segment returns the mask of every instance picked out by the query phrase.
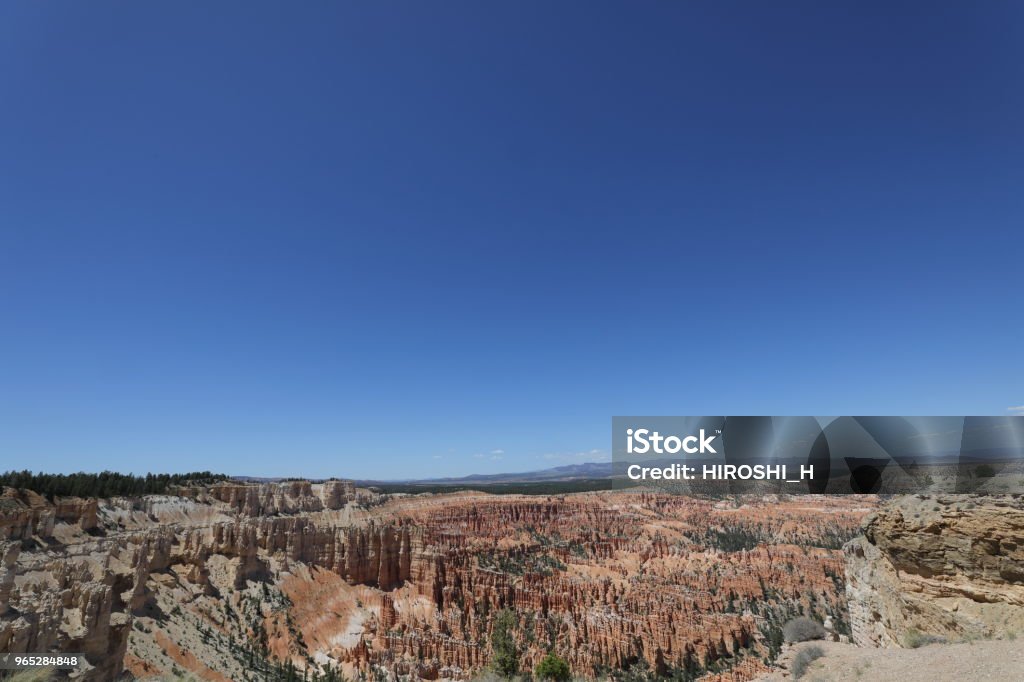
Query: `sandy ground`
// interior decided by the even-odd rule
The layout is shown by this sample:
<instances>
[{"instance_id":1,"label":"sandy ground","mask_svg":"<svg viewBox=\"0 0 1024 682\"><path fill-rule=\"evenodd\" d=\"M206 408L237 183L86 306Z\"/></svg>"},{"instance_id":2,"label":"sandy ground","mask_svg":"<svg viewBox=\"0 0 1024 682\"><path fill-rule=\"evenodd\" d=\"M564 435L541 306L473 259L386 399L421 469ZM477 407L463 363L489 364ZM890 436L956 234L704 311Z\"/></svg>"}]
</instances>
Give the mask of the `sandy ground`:
<instances>
[{"instance_id":1,"label":"sandy ground","mask_svg":"<svg viewBox=\"0 0 1024 682\"><path fill-rule=\"evenodd\" d=\"M888 648L884 649L862 648L847 644L824 642L800 644L782 655L780 662L786 666L800 648L813 645L821 646L826 655L810 665L802 678L802 682L973 682L977 681L1024 682L1024 641L990 640L970 643L935 644L913 649ZM793 680L791 673L772 673L760 678L757 682L778 682Z\"/></svg>"}]
</instances>

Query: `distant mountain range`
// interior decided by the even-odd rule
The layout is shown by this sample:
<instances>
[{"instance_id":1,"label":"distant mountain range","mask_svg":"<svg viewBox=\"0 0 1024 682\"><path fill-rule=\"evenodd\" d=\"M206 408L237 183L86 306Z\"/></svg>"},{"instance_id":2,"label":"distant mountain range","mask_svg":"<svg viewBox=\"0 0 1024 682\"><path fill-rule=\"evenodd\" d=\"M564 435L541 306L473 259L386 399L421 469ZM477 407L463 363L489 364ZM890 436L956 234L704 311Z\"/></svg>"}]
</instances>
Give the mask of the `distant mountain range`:
<instances>
[{"instance_id":1,"label":"distant mountain range","mask_svg":"<svg viewBox=\"0 0 1024 682\"><path fill-rule=\"evenodd\" d=\"M590 462L560 466L541 470L515 473L483 474L476 474L459 477L450 477L423 479L383 480L356 480L358 486L370 486L381 483L400 483L411 484L452 485L469 484L571 481L575 480L608 478L613 475L612 462Z\"/></svg>"}]
</instances>

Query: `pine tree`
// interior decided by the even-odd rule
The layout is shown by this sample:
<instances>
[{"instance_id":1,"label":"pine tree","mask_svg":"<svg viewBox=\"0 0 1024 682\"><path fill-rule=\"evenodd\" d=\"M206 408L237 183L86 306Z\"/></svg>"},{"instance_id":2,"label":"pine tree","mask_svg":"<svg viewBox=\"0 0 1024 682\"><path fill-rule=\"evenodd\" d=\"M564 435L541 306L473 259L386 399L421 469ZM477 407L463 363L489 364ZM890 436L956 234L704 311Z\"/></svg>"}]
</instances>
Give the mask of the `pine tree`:
<instances>
[{"instance_id":1,"label":"pine tree","mask_svg":"<svg viewBox=\"0 0 1024 682\"><path fill-rule=\"evenodd\" d=\"M507 678L515 677L519 670L518 649L515 641L514 632L517 626L515 614L510 609L502 609L497 616L491 633L492 659L492 665L496 673Z\"/></svg>"}]
</instances>

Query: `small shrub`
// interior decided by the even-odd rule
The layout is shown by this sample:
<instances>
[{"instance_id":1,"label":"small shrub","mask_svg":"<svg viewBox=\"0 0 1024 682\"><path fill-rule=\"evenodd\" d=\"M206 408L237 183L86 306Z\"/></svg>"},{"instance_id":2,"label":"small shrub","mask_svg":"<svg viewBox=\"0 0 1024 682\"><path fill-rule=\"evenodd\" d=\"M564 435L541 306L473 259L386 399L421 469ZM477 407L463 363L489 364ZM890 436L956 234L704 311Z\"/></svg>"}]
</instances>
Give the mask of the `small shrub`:
<instances>
[{"instance_id":1,"label":"small shrub","mask_svg":"<svg viewBox=\"0 0 1024 682\"><path fill-rule=\"evenodd\" d=\"M804 617L797 617L787 622L783 627L783 632L784 638L787 643L794 643L812 640L823 639L826 633L822 624L810 618Z\"/></svg>"},{"instance_id":2,"label":"small shrub","mask_svg":"<svg viewBox=\"0 0 1024 682\"><path fill-rule=\"evenodd\" d=\"M981 478L991 478L996 476L996 472L994 468L990 465L986 464L982 464L975 468L975 473L976 477Z\"/></svg>"},{"instance_id":3,"label":"small shrub","mask_svg":"<svg viewBox=\"0 0 1024 682\"><path fill-rule=\"evenodd\" d=\"M912 628L907 631L904 636L904 643L906 647L914 649L931 644L939 644L946 643L946 638L938 635L924 633Z\"/></svg>"},{"instance_id":4,"label":"small shrub","mask_svg":"<svg viewBox=\"0 0 1024 682\"><path fill-rule=\"evenodd\" d=\"M969 631L962 634L959 641L973 645L974 642L978 641L991 639L991 633L982 633L975 631ZM946 641L943 637L942 642Z\"/></svg>"},{"instance_id":5,"label":"small shrub","mask_svg":"<svg viewBox=\"0 0 1024 682\"><path fill-rule=\"evenodd\" d=\"M819 645L812 645L804 648L799 651L794 658L791 668L794 678L799 679L804 675L812 662L824 656L824 651Z\"/></svg>"}]
</instances>

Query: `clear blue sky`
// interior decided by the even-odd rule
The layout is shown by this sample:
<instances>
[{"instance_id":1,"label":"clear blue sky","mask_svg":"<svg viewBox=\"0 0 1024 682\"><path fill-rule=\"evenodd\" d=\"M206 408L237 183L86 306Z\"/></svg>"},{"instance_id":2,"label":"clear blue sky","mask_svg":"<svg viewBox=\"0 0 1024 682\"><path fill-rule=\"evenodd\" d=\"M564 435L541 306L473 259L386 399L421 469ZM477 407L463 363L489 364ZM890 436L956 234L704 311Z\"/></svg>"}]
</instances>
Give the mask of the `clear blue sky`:
<instances>
[{"instance_id":1,"label":"clear blue sky","mask_svg":"<svg viewBox=\"0 0 1024 682\"><path fill-rule=\"evenodd\" d=\"M1024 4L1012 2L808 2L339 2L265 3L4 2L0 17L0 469L222 470L231 474L398 477L532 469L605 457L615 414L1001 414L1024 403L1024 234Z\"/></svg>"}]
</instances>

